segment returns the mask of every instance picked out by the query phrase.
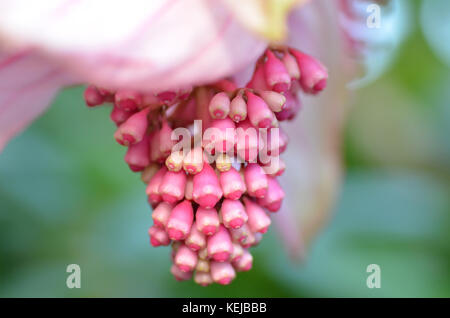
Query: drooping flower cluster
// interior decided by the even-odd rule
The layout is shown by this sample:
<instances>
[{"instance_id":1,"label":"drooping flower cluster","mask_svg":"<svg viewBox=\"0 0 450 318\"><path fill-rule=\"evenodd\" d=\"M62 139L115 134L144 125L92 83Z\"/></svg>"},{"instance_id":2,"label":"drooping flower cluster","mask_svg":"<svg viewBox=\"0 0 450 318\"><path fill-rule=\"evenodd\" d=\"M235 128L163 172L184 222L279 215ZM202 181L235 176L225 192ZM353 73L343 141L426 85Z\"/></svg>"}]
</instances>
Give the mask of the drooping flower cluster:
<instances>
[{"instance_id":1,"label":"drooping flower cluster","mask_svg":"<svg viewBox=\"0 0 450 318\"><path fill-rule=\"evenodd\" d=\"M287 148L288 138L279 126L279 122L293 119L301 108L299 91L314 95L325 88L328 74L324 66L314 58L293 48L277 47L267 49L263 56L257 61L253 75L246 87L238 87L232 79L226 79L207 85L153 94L124 90L112 91L89 85L85 92L85 99L88 106L97 106L109 101L114 104L110 117L118 127L114 135L117 142L128 148L124 159L133 172L142 172L141 178L147 184L146 193L153 210L152 214L153 224L149 230L150 241L153 246L172 246L172 273L178 281L193 278L199 285L208 285L212 283L229 284L235 277L237 271L247 271L251 269L253 260L249 248L258 244L271 223L270 213L278 212L285 194L277 179L285 171L285 165L279 156Z\"/></svg>"}]
</instances>

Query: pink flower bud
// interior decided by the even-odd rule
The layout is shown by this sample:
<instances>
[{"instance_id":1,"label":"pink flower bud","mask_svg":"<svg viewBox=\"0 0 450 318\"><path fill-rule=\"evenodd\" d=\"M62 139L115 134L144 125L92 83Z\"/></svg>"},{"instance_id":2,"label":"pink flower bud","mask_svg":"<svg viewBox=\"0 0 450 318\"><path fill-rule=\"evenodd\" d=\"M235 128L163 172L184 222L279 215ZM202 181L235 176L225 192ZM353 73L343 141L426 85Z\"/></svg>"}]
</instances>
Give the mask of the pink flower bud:
<instances>
[{"instance_id":1,"label":"pink flower bud","mask_svg":"<svg viewBox=\"0 0 450 318\"><path fill-rule=\"evenodd\" d=\"M197 253L193 251L185 245L181 245L178 249L176 253L174 258L174 262L181 271L186 272L192 272L197 264L198 256L197 258Z\"/></svg>"},{"instance_id":2,"label":"pink flower bud","mask_svg":"<svg viewBox=\"0 0 450 318\"><path fill-rule=\"evenodd\" d=\"M224 172L220 173L220 179L219 177L220 182L225 198L233 200L238 200L246 190L246 187L241 175L234 167L231 167L229 171Z\"/></svg>"},{"instance_id":3,"label":"pink flower bud","mask_svg":"<svg viewBox=\"0 0 450 318\"><path fill-rule=\"evenodd\" d=\"M162 153L160 149L160 145L159 130L155 130L150 133L150 159L152 162L156 162L160 163L162 162L166 159Z\"/></svg>"},{"instance_id":4,"label":"pink flower bud","mask_svg":"<svg viewBox=\"0 0 450 318\"><path fill-rule=\"evenodd\" d=\"M234 269L235 267L236 271L248 271L252 268L253 258L253 257L250 252L246 249L244 249L243 252L242 257L241 257L237 260L232 262Z\"/></svg>"},{"instance_id":5,"label":"pink flower bud","mask_svg":"<svg viewBox=\"0 0 450 318\"><path fill-rule=\"evenodd\" d=\"M148 125L148 121L147 117L149 112L149 107L136 113L131 116L123 123L119 126L114 136L116 140L119 144L127 146L138 142L142 140L146 132Z\"/></svg>"},{"instance_id":6,"label":"pink flower bud","mask_svg":"<svg viewBox=\"0 0 450 318\"><path fill-rule=\"evenodd\" d=\"M216 153L228 153L234 150L234 145L236 141L235 124L231 119L227 118L223 119L217 119L213 121L210 126L205 131L203 137L203 146L206 152L213 154Z\"/></svg>"},{"instance_id":7,"label":"pink flower bud","mask_svg":"<svg viewBox=\"0 0 450 318\"><path fill-rule=\"evenodd\" d=\"M225 227L234 229L239 228L247 222L248 218L244 207L239 200L232 200L226 199L223 200L220 212L220 217Z\"/></svg>"},{"instance_id":8,"label":"pink flower bud","mask_svg":"<svg viewBox=\"0 0 450 318\"><path fill-rule=\"evenodd\" d=\"M216 167L219 172L225 172L230 170L232 166L231 158L228 155L224 154L219 154L216 159L215 161Z\"/></svg>"},{"instance_id":9,"label":"pink flower bud","mask_svg":"<svg viewBox=\"0 0 450 318\"><path fill-rule=\"evenodd\" d=\"M203 149L200 147L195 147L184 157L183 162L183 169L188 173L192 175L196 174L202 171L204 162Z\"/></svg>"},{"instance_id":10,"label":"pink flower bud","mask_svg":"<svg viewBox=\"0 0 450 318\"><path fill-rule=\"evenodd\" d=\"M243 241L241 241L241 245L245 248L248 248L252 246L256 243L256 234L258 234L259 233L255 233L249 230L249 231L247 234L247 235Z\"/></svg>"},{"instance_id":11,"label":"pink flower bud","mask_svg":"<svg viewBox=\"0 0 450 318\"><path fill-rule=\"evenodd\" d=\"M209 112L212 118L217 119L223 119L227 117L230 111L230 100L228 96L225 92L219 92L212 98L209 104Z\"/></svg>"},{"instance_id":12,"label":"pink flower bud","mask_svg":"<svg viewBox=\"0 0 450 318\"><path fill-rule=\"evenodd\" d=\"M264 65L265 78L267 83L274 91L279 92L284 92L289 90L291 82L290 76L283 63L283 62L276 57L271 50L267 50L266 55L267 59Z\"/></svg>"},{"instance_id":13,"label":"pink flower bud","mask_svg":"<svg viewBox=\"0 0 450 318\"><path fill-rule=\"evenodd\" d=\"M168 170L165 174L163 179L160 185L159 191L164 201L170 203L174 203L183 199L185 194L185 190L186 182L187 177L184 171L173 172Z\"/></svg>"},{"instance_id":14,"label":"pink flower bud","mask_svg":"<svg viewBox=\"0 0 450 318\"><path fill-rule=\"evenodd\" d=\"M247 190L249 195L254 197L261 198L265 196L267 192L268 182L267 177L264 171L261 166L255 163L250 163L245 167L244 172L244 177Z\"/></svg>"},{"instance_id":15,"label":"pink flower bud","mask_svg":"<svg viewBox=\"0 0 450 318\"><path fill-rule=\"evenodd\" d=\"M317 60L311 56L299 51L294 49L290 49L290 53L295 57L298 65L300 69L301 76L299 81L302 88L306 93L316 94L321 91L326 87L328 75L327 69Z\"/></svg>"},{"instance_id":16,"label":"pink flower bud","mask_svg":"<svg viewBox=\"0 0 450 318\"><path fill-rule=\"evenodd\" d=\"M268 189L267 193L265 197L258 200L258 203L268 209L269 211L274 212L278 211L280 208L285 195L284 191L283 190L276 179L277 178L269 177L268 180Z\"/></svg>"},{"instance_id":17,"label":"pink flower bud","mask_svg":"<svg viewBox=\"0 0 450 318\"><path fill-rule=\"evenodd\" d=\"M183 161L184 157L183 155L183 151L174 151L176 152L172 152L167 158L165 162L165 164L168 170L170 171L177 172L181 170L183 166Z\"/></svg>"},{"instance_id":18,"label":"pink flower bud","mask_svg":"<svg viewBox=\"0 0 450 318\"><path fill-rule=\"evenodd\" d=\"M131 117L135 112L133 111L126 111L114 105L113 108L113 109L110 114L110 119L117 125L115 126L119 126Z\"/></svg>"},{"instance_id":19,"label":"pink flower bud","mask_svg":"<svg viewBox=\"0 0 450 318\"><path fill-rule=\"evenodd\" d=\"M190 280L192 276L192 272L184 272L179 269L174 263L171 268L171 272L177 281L181 281Z\"/></svg>"},{"instance_id":20,"label":"pink flower bud","mask_svg":"<svg viewBox=\"0 0 450 318\"><path fill-rule=\"evenodd\" d=\"M233 243L233 251L231 255L230 260L232 263L237 262L242 256L244 252L244 250L240 244L238 243Z\"/></svg>"},{"instance_id":21,"label":"pink flower bud","mask_svg":"<svg viewBox=\"0 0 450 318\"><path fill-rule=\"evenodd\" d=\"M249 91L246 91L247 101L247 107L248 117L252 125L259 128L267 128L271 126L274 119L274 114L272 111L262 98L254 94Z\"/></svg>"},{"instance_id":22,"label":"pink flower bud","mask_svg":"<svg viewBox=\"0 0 450 318\"><path fill-rule=\"evenodd\" d=\"M265 76L264 65L259 63L256 67L252 77L250 81L247 85L248 88L256 89L261 90L270 90L266 82Z\"/></svg>"},{"instance_id":23,"label":"pink flower bud","mask_svg":"<svg viewBox=\"0 0 450 318\"><path fill-rule=\"evenodd\" d=\"M123 109L127 111L133 111L139 108L139 107L142 103L142 96L138 92L130 90L121 90L116 92L115 97L115 103L118 107Z\"/></svg>"},{"instance_id":24,"label":"pink flower bud","mask_svg":"<svg viewBox=\"0 0 450 318\"><path fill-rule=\"evenodd\" d=\"M219 201L223 194L216 174L209 164L205 163L201 172L198 173L194 176L193 181L194 188L193 191L193 197L194 201L200 205L201 207L210 208L214 207L218 201Z\"/></svg>"},{"instance_id":25,"label":"pink flower bud","mask_svg":"<svg viewBox=\"0 0 450 318\"><path fill-rule=\"evenodd\" d=\"M244 160L248 162L256 162L257 157L259 152L259 143L258 130L254 128L248 120L246 120L239 123L236 130L237 141L235 147L236 152L239 157Z\"/></svg>"},{"instance_id":26,"label":"pink flower bud","mask_svg":"<svg viewBox=\"0 0 450 318\"><path fill-rule=\"evenodd\" d=\"M184 240L189 233L192 226L194 217L192 205L191 205L190 201L184 200L173 208L166 227L170 238L173 240Z\"/></svg>"},{"instance_id":27,"label":"pink flower bud","mask_svg":"<svg viewBox=\"0 0 450 318\"><path fill-rule=\"evenodd\" d=\"M210 209L199 207L196 212L196 222L197 228L198 230L206 235L212 235L218 231L220 223L218 214L216 210L214 209Z\"/></svg>"},{"instance_id":28,"label":"pink flower bud","mask_svg":"<svg viewBox=\"0 0 450 318\"><path fill-rule=\"evenodd\" d=\"M200 250L206 246L206 239L204 234L198 230L196 222L192 225L192 226L189 234L185 241L186 246L188 246L191 250L196 251Z\"/></svg>"},{"instance_id":29,"label":"pink flower bud","mask_svg":"<svg viewBox=\"0 0 450 318\"><path fill-rule=\"evenodd\" d=\"M205 287L213 283L213 280L209 272L200 272L196 271L194 277L194 281L198 284Z\"/></svg>"},{"instance_id":30,"label":"pink flower bud","mask_svg":"<svg viewBox=\"0 0 450 318\"><path fill-rule=\"evenodd\" d=\"M274 91L258 91L258 95L262 98L273 112L280 112L283 108L286 102L286 97L282 94L278 93Z\"/></svg>"},{"instance_id":31,"label":"pink flower bud","mask_svg":"<svg viewBox=\"0 0 450 318\"><path fill-rule=\"evenodd\" d=\"M226 228L220 224L218 232L212 235L207 238L207 245L208 255L215 261L219 262L223 262L227 261L230 257L233 248L230 234Z\"/></svg>"},{"instance_id":32,"label":"pink flower bud","mask_svg":"<svg viewBox=\"0 0 450 318\"><path fill-rule=\"evenodd\" d=\"M172 129L168 124L167 120L163 120L161 128L158 135L159 137L159 144L161 155L165 158L171 154L173 146L174 146L176 141L171 139L171 135L173 130Z\"/></svg>"},{"instance_id":33,"label":"pink flower bud","mask_svg":"<svg viewBox=\"0 0 450 318\"><path fill-rule=\"evenodd\" d=\"M230 229L230 233L232 237L233 241L243 244L247 241L249 237L253 237L253 235L247 224L244 224L243 226L237 229Z\"/></svg>"},{"instance_id":34,"label":"pink flower bud","mask_svg":"<svg viewBox=\"0 0 450 318\"><path fill-rule=\"evenodd\" d=\"M144 170L146 166L150 165L149 152L149 140L148 136L144 136L141 141L134 144L129 145L128 149L124 158L125 161L133 172L136 172Z\"/></svg>"},{"instance_id":35,"label":"pink flower bud","mask_svg":"<svg viewBox=\"0 0 450 318\"><path fill-rule=\"evenodd\" d=\"M236 274L234 269L232 265L228 262L216 262L212 261L211 264L211 274L213 281L219 284L224 285L228 285L234 279Z\"/></svg>"},{"instance_id":36,"label":"pink flower bud","mask_svg":"<svg viewBox=\"0 0 450 318\"><path fill-rule=\"evenodd\" d=\"M265 233L270 225L271 223L270 217L264 211L258 204L247 198L244 198L244 202L246 210L248 217L248 223L249 227L252 232L256 232Z\"/></svg>"},{"instance_id":37,"label":"pink flower bud","mask_svg":"<svg viewBox=\"0 0 450 318\"><path fill-rule=\"evenodd\" d=\"M285 163L282 159L278 157L276 162L270 162L265 165L262 166L266 174L272 177L279 176L281 176L284 172L286 168L286 164Z\"/></svg>"},{"instance_id":38,"label":"pink flower bud","mask_svg":"<svg viewBox=\"0 0 450 318\"><path fill-rule=\"evenodd\" d=\"M289 76L293 79L297 79L297 81L300 77L300 70L296 60L289 52L285 52L285 53L282 60L285 67L289 74Z\"/></svg>"},{"instance_id":39,"label":"pink flower bud","mask_svg":"<svg viewBox=\"0 0 450 318\"><path fill-rule=\"evenodd\" d=\"M161 245L166 246L170 244L170 240L165 230L155 226L151 226L153 227L150 227L148 232L150 237L150 242L152 246L156 247L161 246Z\"/></svg>"},{"instance_id":40,"label":"pink flower bud","mask_svg":"<svg viewBox=\"0 0 450 318\"><path fill-rule=\"evenodd\" d=\"M242 98L242 94L241 94L236 95L232 100L230 106L230 111L229 116L233 121L238 123L239 122L245 120L247 117L247 105L243 97Z\"/></svg>"},{"instance_id":41,"label":"pink flower bud","mask_svg":"<svg viewBox=\"0 0 450 318\"><path fill-rule=\"evenodd\" d=\"M159 193L159 188L164 176L167 171L166 167L162 166L159 170L152 178L149 183L146 189L146 193L148 197L149 201L152 205L161 202L162 198L160 192Z\"/></svg>"},{"instance_id":42,"label":"pink flower bud","mask_svg":"<svg viewBox=\"0 0 450 318\"><path fill-rule=\"evenodd\" d=\"M157 205L157 207L153 210L152 214L152 218L155 226L165 229L173 207L172 205L166 202L162 202Z\"/></svg>"},{"instance_id":43,"label":"pink flower bud","mask_svg":"<svg viewBox=\"0 0 450 318\"><path fill-rule=\"evenodd\" d=\"M89 85L85 90L84 94L84 98L87 105L87 106L92 107L96 106L101 105L105 102L104 96L100 93L96 87L92 85Z\"/></svg>"}]
</instances>

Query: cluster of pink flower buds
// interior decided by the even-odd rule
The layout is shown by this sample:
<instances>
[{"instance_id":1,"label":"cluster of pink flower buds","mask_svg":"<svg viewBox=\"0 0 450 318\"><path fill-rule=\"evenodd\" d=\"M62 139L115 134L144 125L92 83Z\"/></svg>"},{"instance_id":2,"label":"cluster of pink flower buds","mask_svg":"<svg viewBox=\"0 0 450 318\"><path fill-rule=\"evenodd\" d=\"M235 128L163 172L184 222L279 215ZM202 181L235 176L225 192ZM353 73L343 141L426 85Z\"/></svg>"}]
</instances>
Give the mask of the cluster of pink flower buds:
<instances>
[{"instance_id":1,"label":"cluster of pink flower buds","mask_svg":"<svg viewBox=\"0 0 450 318\"><path fill-rule=\"evenodd\" d=\"M301 107L298 96L300 91L310 94L315 94L326 88L327 72L320 62L308 55L292 48L268 48L257 63L251 80L246 87L239 88L232 80L225 79L212 84L186 89L155 94L144 94L127 90L112 91L89 85L85 92L85 99L88 106L96 106L110 101L114 105L110 118L118 125L114 137L119 144L127 147L125 161L133 172L140 171L142 180L147 184L146 193L153 210L152 214L153 224L149 230L150 242L154 247L172 245L172 273L177 280L187 280L193 276L196 283L207 286L212 283L228 284L235 278L236 272L251 270L253 259L249 249L259 243L271 223L270 213L277 212L280 208L285 194L277 179L285 171L285 166L279 155L285 151L288 141L286 134L279 127L279 122L293 119ZM200 130L194 124L194 120L200 120L202 125ZM177 133L183 128L188 134ZM203 135L198 141L198 134Z\"/></svg>"}]
</instances>

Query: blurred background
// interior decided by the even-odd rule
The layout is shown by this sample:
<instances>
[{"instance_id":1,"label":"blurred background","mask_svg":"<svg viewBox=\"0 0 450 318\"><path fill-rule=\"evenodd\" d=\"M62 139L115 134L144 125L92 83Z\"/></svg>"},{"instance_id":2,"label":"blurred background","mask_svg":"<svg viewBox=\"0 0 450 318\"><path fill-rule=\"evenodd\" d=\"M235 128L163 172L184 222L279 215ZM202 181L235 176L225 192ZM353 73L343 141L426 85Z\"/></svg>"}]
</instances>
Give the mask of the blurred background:
<instances>
[{"instance_id":1,"label":"blurred background","mask_svg":"<svg viewBox=\"0 0 450 318\"><path fill-rule=\"evenodd\" d=\"M450 11L450 6L438 9L429 9L419 1L412 1L408 35L404 40L387 71L374 82L354 92L353 106L345 130L344 150L346 175L333 217L309 248L307 259L303 263L291 262L273 228L254 252L254 267L250 272L240 273L231 285L202 288L191 282L176 283L169 271L169 248L151 248L146 231L151 224L150 210L145 197L144 186L137 175L131 173L123 160L124 149L116 144L113 138L114 126L109 120L109 108L89 109L83 106L82 87L68 88L60 94L48 111L27 130L9 144L0 156L0 297L337 297L450 297L450 53L450 17L445 20L442 15ZM67 289L66 284L66 266L73 263L81 265L81 289ZM368 289L366 285L366 266L373 263L381 266L381 289ZM435 26L441 33L433 32L433 24L447 22Z\"/></svg>"}]
</instances>

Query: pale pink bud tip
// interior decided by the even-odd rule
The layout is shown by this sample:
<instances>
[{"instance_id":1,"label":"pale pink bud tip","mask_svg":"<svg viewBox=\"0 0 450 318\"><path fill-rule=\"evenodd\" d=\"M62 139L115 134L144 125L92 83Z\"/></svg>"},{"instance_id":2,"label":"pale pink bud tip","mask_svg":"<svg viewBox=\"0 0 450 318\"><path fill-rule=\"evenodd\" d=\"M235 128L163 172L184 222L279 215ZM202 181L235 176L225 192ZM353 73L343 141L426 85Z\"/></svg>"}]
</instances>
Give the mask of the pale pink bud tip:
<instances>
[{"instance_id":1,"label":"pale pink bud tip","mask_svg":"<svg viewBox=\"0 0 450 318\"><path fill-rule=\"evenodd\" d=\"M166 167L163 167L159 169L159 170L151 179L146 189L146 193L151 204L156 204L160 202L162 200L161 195L159 191L159 188L164 176L167 171Z\"/></svg>"},{"instance_id":2,"label":"pale pink bud tip","mask_svg":"<svg viewBox=\"0 0 450 318\"><path fill-rule=\"evenodd\" d=\"M261 91L257 93L264 99L264 100L273 112L280 112L283 108L286 102L286 97L283 95L279 93L272 91Z\"/></svg>"},{"instance_id":3,"label":"pale pink bud tip","mask_svg":"<svg viewBox=\"0 0 450 318\"><path fill-rule=\"evenodd\" d=\"M231 167L230 170L220 173L220 182L225 198L233 200L238 200L246 190L246 187L241 175L235 168Z\"/></svg>"},{"instance_id":4,"label":"pale pink bud tip","mask_svg":"<svg viewBox=\"0 0 450 318\"><path fill-rule=\"evenodd\" d=\"M201 147L197 147L193 149L184 157L183 162L183 169L188 173L192 175L196 174L202 171L204 162L203 157L203 150Z\"/></svg>"},{"instance_id":5,"label":"pale pink bud tip","mask_svg":"<svg viewBox=\"0 0 450 318\"><path fill-rule=\"evenodd\" d=\"M209 111L212 118L219 119L223 119L228 116L228 115L230 111L230 100L228 96L225 92L221 92L214 95L214 96L211 100L209 106Z\"/></svg>"},{"instance_id":6,"label":"pale pink bud tip","mask_svg":"<svg viewBox=\"0 0 450 318\"><path fill-rule=\"evenodd\" d=\"M237 260L233 262L233 264L234 268L238 271L249 271L252 267L253 261L253 257L248 250L244 250L242 256Z\"/></svg>"},{"instance_id":7,"label":"pale pink bud tip","mask_svg":"<svg viewBox=\"0 0 450 318\"><path fill-rule=\"evenodd\" d=\"M296 58L298 65L300 69L301 76L299 81L302 88L305 92L315 94L323 90L326 86L328 75L327 69L316 59L311 56L299 51L294 49L290 49L290 53Z\"/></svg>"},{"instance_id":8,"label":"pale pink bud tip","mask_svg":"<svg viewBox=\"0 0 450 318\"><path fill-rule=\"evenodd\" d=\"M171 211L173 206L165 202L162 202L158 204L158 206L153 210L152 214L152 218L155 225L156 226L164 229L170 216Z\"/></svg>"},{"instance_id":9,"label":"pale pink bud tip","mask_svg":"<svg viewBox=\"0 0 450 318\"><path fill-rule=\"evenodd\" d=\"M142 103L142 97L138 92L129 90L122 90L115 93L115 103L118 107L123 109L127 111L132 111L138 109L139 107Z\"/></svg>"},{"instance_id":10,"label":"pale pink bud tip","mask_svg":"<svg viewBox=\"0 0 450 318\"><path fill-rule=\"evenodd\" d=\"M84 98L87 105L87 106L92 107L100 105L104 103L105 102L105 98L104 97L95 86L91 85L89 85L86 89L84 93Z\"/></svg>"},{"instance_id":11,"label":"pale pink bud tip","mask_svg":"<svg viewBox=\"0 0 450 318\"><path fill-rule=\"evenodd\" d=\"M116 132L114 136L116 140L119 144L127 146L138 142L142 140L147 130L148 124L147 116L149 112L149 108L146 109L134 114L127 119L124 123L120 125Z\"/></svg>"},{"instance_id":12,"label":"pale pink bud tip","mask_svg":"<svg viewBox=\"0 0 450 318\"><path fill-rule=\"evenodd\" d=\"M191 279L192 275L192 272L183 272L177 265L173 264L171 268L171 272L175 278L175 279L179 281L183 281Z\"/></svg>"},{"instance_id":13,"label":"pale pink bud tip","mask_svg":"<svg viewBox=\"0 0 450 318\"><path fill-rule=\"evenodd\" d=\"M247 105L244 99L241 94L238 94L237 96L232 99L230 106L230 111L229 116L233 121L238 122L245 120L247 117Z\"/></svg>"},{"instance_id":14,"label":"pale pink bud tip","mask_svg":"<svg viewBox=\"0 0 450 318\"><path fill-rule=\"evenodd\" d=\"M220 212L221 218L223 223L227 228L231 228L236 229L240 227L247 222L248 217L246 213L245 209L241 202L237 200L232 200L226 199L222 202L222 206Z\"/></svg>"},{"instance_id":15,"label":"pale pink bud tip","mask_svg":"<svg viewBox=\"0 0 450 318\"><path fill-rule=\"evenodd\" d=\"M193 270L197 264L198 256L197 258L197 253L188 248L186 245L181 245L178 249L175 256L174 261L174 262L182 272L189 272Z\"/></svg>"},{"instance_id":16,"label":"pale pink bud tip","mask_svg":"<svg viewBox=\"0 0 450 318\"><path fill-rule=\"evenodd\" d=\"M266 54L267 60L264 65L265 76L267 83L274 91L279 92L284 92L289 90L291 82L289 74L284 65L282 61L277 58L272 51L268 50L267 49Z\"/></svg>"},{"instance_id":17,"label":"pale pink bud tip","mask_svg":"<svg viewBox=\"0 0 450 318\"><path fill-rule=\"evenodd\" d=\"M220 223L218 214L216 210L214 209L210 209L199 207L196 212L196 221L197 229L201 232L206 235L212 235L218 231Z\"/></svg>"},{"instance_id":18,"label":"pale pink bud tip","mask_svg":"<svg viewBox=\"0 0 450 318\"><path fill-rule=\"evenodd\" d=\"M188 246L191 250L196 251L200 250L206 246L206 242L205 235L201 232L198 229L196 223L194 223L188 236L185 241L186 246Z\"/></svg>"},{"instance_id":19,"label":"pale pink bud tip","mask_svg":"<svg viewBox=\"0 0 450 318\"><path fill-rule=\"evenodd\" d=\"M196 271L194 278L194 281L198 284L205 287L213 283L213 280L210 274L211 273L204 272L200 272Z\"/></svg>"},{"instance_id":20,"label":"pale pink bud tip","mask_svg":"<svg viewBox=\"0 0 450 318\"><path fill-rule=\"evenodd\" d=\"M169 203L174 203L184 198L185 193L185 189L187 177L184 171L180 171L176 172L168 171L164 176L159 189L159 193L161 194L163 200Z\"/></svg>"},{"instance_id":21,"label":"pale pink bud tip","mask_svg":"<svg viewBox=\"0 0 450 318\"><path fill-rule=\"evenodd\" d=\"M166 246L170 244L170 240L165 230L155 226L152 226L149 230L148 232L150 237L150 242L152 246L157 247L162 245Z\"/></svg>"},{"instance_id":22,"label":"pale pink bud tip","mask_svg":"<svg viewBox=\"0 0 450 318\"><path fill-rule=\"evenodd\" d=\"M263 198L259 199L259 204L260 204L268 209L269 211L274 212L278 211L280 208L285 195L284 191L283 190L276 179L276 178L272 177L268 178L268 190L266 196Z\"/></svg>"},{"instance_id":23,"label":"pale pink bud tip","mask_svg":"<svg viewBox=\"0 0 450 318\"><path fill-rule=\"evenodd\" d=\"M133 172L136 172L144 170L146 166L150 165L149 152L149 141L148 136L144 136L140 142L130 145L124 158L125 161Z\"/></svg>"},{"instance_id":24,"label":"pale pink bud tip","mask_svg":"<svg viewBox=\"0 0 450 318\"><path fill-rule=\"evenodd\" d=\"M175 206L172 211L168 220L167 225L167 230L169 237L173 240L181 240L186 238L189 233L193 223L194 216L192 206L190 202L186 200Z\"/></svg>"},{"instance_id":25,"label":"pale pink bud tip","mask_svg":"<svg viewBox=\"0 0 450 318\"><path fill-rule=\"evenodd\" d=\"M230 263L226 262L213 262L215 261L211 262L211 274L212 278L215 282L219 284L226 285L230 283L235 277L236 274L234 269Z\"/></svg>"},{"instance_id":26,"label":"pale pink bud tip","mask_svg":"<svg viewBox=\"0 0 450 318\"><path fill-rule=\"evenodd\" d=\"M209 237L208 236L207 245L208 255L214 260L218 262L223 262L228 260L233 250L233 246L232 244L231 237L227 229L222 225L221 225L218 232Z\"/></svg>"},{"instance_id":27,"label":"pale pink bud tip","mask_svg":"<svg viewBox=\"0 0 450 318\"><path fill-rule=\"evenodd\" d=\"M252 232L256 232L265 233L270 225L271 221L269 217L265 212L258 204L247 198L244 198L244 201L248 218L248 223L249 227Z\"/></svg>"},{"instance_id":28,"label":"pale pink bud tip","mask_svg":"<svg viewBox=\"0 0 450 318\"><path fill-rule=\"evenodd\" d=\"M247 106L248 115L249 119L253 126L260 128L268 128L271 126L274 119L274 115L272 111L262 98L254 94L249 91L246 91L247 101Z\"/></svg>"}]
</instances>

